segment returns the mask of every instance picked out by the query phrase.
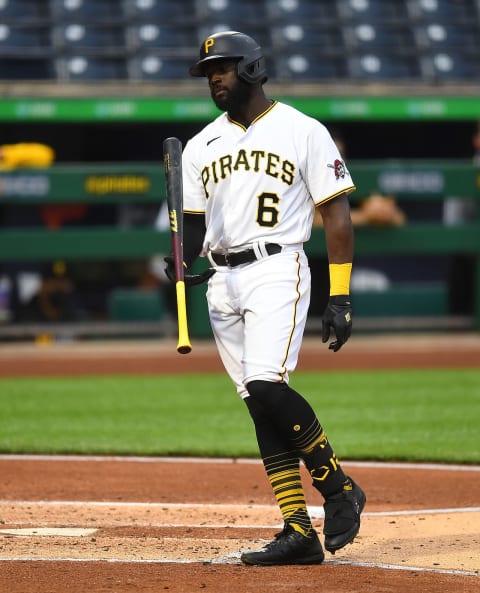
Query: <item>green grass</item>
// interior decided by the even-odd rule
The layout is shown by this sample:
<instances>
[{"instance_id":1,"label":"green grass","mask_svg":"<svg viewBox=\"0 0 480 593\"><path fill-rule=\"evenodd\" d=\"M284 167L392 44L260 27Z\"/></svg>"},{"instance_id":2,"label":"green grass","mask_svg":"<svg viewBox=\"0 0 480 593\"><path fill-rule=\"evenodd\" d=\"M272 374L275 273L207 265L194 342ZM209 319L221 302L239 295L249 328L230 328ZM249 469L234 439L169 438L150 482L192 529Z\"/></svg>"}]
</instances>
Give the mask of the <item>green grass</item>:
<instances>
[{"instance_id":1,"label":"green grass","mask_svg":"<svg viewBox=\"0 0 480 593\"><path fill-rule=\"evenodd\" d=\"M157 455L258 456L253 428L244 404L236 395L228 378L224 374L200 375L55 378L21 378L0 380L0 451L6 453L76 453ZM480 458L479 420L480 416L480 369L454 370L375 371L312 373L296 372L290 384L312 403L339 457L353 459L409 460L479 463Z\"/></svg>"}]
</instances>

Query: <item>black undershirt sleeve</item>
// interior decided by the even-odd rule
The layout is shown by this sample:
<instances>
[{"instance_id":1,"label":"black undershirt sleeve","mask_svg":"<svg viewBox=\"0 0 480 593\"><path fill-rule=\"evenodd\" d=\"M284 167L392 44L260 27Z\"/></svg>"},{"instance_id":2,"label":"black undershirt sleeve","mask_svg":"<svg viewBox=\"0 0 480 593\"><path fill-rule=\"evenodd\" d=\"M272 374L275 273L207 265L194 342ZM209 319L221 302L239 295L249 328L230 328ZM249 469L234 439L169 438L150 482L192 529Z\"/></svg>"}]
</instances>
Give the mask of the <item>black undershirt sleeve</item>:
<instances>
[{"instance_id":1,"label":"black undershirt sleeve","mask_svg":"<svg viewBox=\"0 0 480 593\"><path fill-rule=\"evenodd\" d=\"M205 214L200 214L184 213L183 220L183 227L184 235L183 240L184 261L189 269L198 256L202 248L206 228L205 223Z\"/></svg>"}]
</instances>

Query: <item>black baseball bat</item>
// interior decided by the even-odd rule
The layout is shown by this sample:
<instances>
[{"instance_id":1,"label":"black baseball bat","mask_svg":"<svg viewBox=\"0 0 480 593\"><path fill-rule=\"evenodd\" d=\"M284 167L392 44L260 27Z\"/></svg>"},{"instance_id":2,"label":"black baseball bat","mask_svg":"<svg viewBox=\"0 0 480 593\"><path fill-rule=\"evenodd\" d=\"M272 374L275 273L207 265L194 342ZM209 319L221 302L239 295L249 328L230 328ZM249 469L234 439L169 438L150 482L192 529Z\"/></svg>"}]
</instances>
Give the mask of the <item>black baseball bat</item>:
<instances>
[{"instance_id":1,"label":"black baseball bat","mask_svg":"<svg viewBox=\"0 0 480 593\"><path fill-rule=\"evenodd\" d=\"M191 352L192 348L189 338L186 304L183 255L183 192L182 169L182 143L177 137L169 137L163 141L163 147L167 201L171 234L172 253L174 262L177 305L178 329L178 337L177 352L184 354Z\"/></svg>"}]
</instances>

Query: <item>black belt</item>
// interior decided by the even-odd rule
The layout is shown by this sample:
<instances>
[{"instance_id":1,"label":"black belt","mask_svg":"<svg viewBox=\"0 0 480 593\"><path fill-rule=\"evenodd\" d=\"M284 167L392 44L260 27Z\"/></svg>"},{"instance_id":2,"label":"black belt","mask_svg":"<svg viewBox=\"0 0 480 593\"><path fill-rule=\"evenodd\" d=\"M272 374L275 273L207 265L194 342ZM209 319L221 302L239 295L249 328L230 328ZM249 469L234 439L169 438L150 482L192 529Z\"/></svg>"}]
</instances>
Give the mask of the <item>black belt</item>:
<instances>
[{"instance_id":1,"label":"black belt","mask_svg":"<svg viewBox=\"0 0 480 593\"><path fill-rule=\"evenodd\" d=\"M235 267L242 264L251 263L258 259L254 249L252 248L246 250L227 254L211 253L211 257L215 263L220 266L224 266ZM282 248L279 244L265 244L265 249L268 255L273 255L281 252Z\"/></svg>"}]
</instances>

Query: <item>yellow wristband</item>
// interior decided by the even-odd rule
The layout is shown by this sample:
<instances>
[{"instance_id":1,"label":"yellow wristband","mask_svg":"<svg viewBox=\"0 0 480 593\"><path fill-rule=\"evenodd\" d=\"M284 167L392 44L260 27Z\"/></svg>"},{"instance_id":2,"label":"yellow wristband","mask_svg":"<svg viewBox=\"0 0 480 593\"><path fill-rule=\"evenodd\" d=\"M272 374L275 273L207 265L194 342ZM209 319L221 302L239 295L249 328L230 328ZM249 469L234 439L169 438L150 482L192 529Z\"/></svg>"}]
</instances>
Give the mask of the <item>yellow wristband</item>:
<instances>
[{"instance_id":1,"label":"yellow wristband","mask_svg":"<svg viewBox=\"0 0 480 593\"><path fill-rule=\"evenodd\" d=\"M348 295L350 291L350 280L352 267L352 263L347 263L339 264L333 263L329 265L330 289L330 296L341 295Z\"/></svg>"}]
</instances>

